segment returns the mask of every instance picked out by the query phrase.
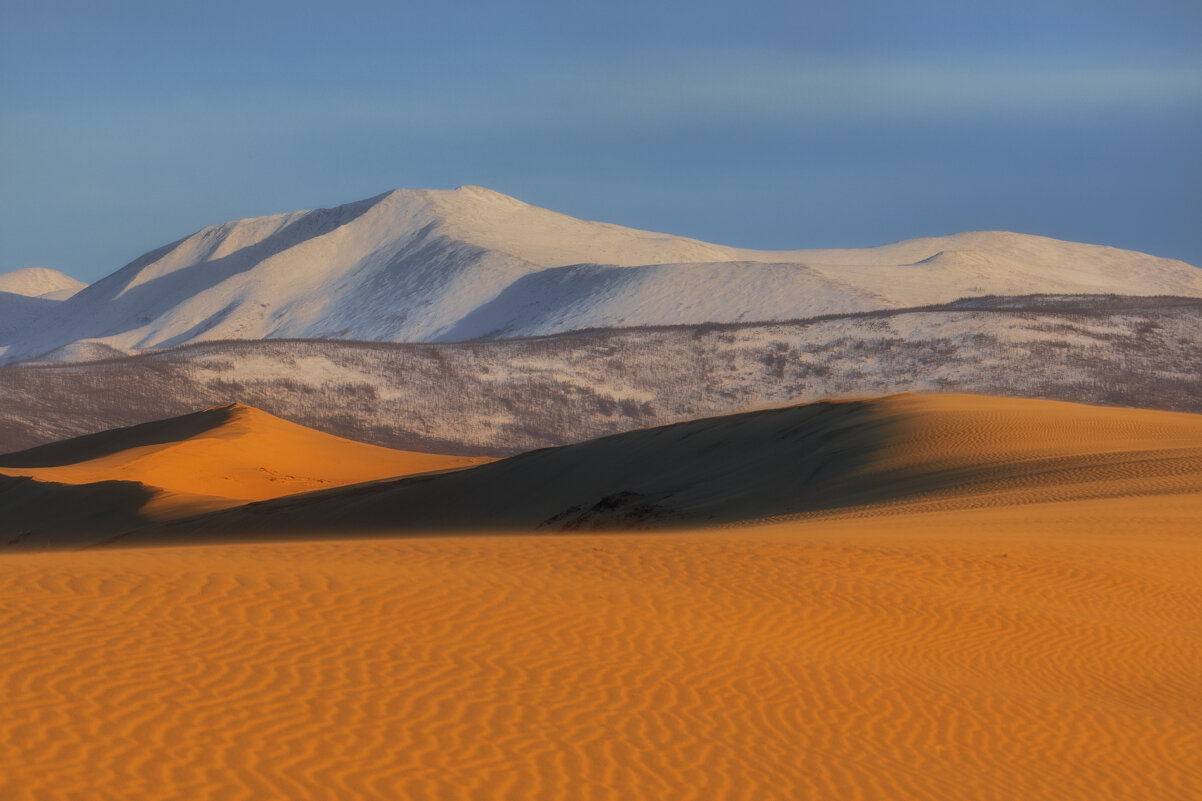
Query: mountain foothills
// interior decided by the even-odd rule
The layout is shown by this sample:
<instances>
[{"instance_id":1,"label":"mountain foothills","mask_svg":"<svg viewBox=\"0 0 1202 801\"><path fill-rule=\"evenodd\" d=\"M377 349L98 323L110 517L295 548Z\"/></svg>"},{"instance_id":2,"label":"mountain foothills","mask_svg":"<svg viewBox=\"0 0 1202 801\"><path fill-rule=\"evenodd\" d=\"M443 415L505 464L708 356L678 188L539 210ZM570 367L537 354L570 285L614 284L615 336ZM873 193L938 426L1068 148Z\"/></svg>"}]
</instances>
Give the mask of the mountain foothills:
<instances>
[{"instance_id":1,"label":"mountain foothills","mask_svg":"<svg viewBox=\"0 0 1202 801\"><path fill-rule=\"evenodd\" d=\"M778 321L947 303L967 297L1043 294L1099 294L1202 297L1202 271L1184 263L1128 251L1003 232L966 233L857 250L756 251L570 218L482 188L469 186L450 191L398 190L340 207L243 220L210 227L144 255L109 276L61 301L27 288L0 297L0 360L81 361L205 341L313 338L386 342L433 342L556 334L584 329L657 325ZM57 298L74 288L43 278L8 276L0 281L42 288Z\"/></svg>"},{"instance_id":2,"label":"mountain foothills","mask_svg":"<svg viewBox=\"0 0 1202 801\"><path fill-rule=\"evenodd\" d=\"M145 355L74 364L21 364L0 368L0 453L239 401L329 433L406 450L503 455L710 415L838 397L861 397L902 392L962 392L1202 412L1202 299L1043 296L956 303L922 309L864 313L797 322L594 330L544 337L453 343L379 343L309 340L230 341L194 344Z\"/></svg>"}]
</instances>

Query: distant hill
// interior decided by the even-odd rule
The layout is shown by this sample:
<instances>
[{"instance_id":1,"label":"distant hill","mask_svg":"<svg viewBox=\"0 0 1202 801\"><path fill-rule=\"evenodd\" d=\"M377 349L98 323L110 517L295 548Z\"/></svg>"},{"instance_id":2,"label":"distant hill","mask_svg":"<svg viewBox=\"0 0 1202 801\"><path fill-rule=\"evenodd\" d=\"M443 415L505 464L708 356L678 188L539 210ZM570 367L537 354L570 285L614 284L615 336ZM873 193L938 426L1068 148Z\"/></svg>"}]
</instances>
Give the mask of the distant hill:
<instances>
[{"instance_id":1,"label":"distant hill","mask_svg":"<svg viewBox=\"0 0 1202 801\"><path fill-rule=\"evenodd\" d=\"M1073 294L1202 296L1202 271L1182 262L1117 249L1004 232L965 233L857 250L755 251L572 218L476 186L449 191L399 190L334 208L249 219L213 226L151 252L58 304L10 313L0 324L0 361L40 357L71 361L207 341L309 338L390 342L429 342L555 334L584 329L662 325L776 321L936 304L986 295Z\"/></svg>"},{"instance_id":2,"label":"distant hill","mask_svg":"<svg viewBox=\"0 0 1202 801\"><path fill-rule=\"evenodd\" d=\"M0 291L30 297L37 297L55 300L63 300L73 295L86 286L86 284L56 270L40 267L28 267L0 274Z\"/></svg>"}]
</instances>

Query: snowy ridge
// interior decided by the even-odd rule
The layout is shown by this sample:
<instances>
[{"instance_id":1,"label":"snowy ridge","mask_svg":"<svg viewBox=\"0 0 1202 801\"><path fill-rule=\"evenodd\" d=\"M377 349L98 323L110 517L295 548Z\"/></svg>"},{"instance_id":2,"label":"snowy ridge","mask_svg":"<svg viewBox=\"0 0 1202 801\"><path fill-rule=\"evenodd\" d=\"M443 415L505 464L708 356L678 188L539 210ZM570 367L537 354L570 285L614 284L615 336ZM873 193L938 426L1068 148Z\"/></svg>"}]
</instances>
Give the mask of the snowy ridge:
<instances>
[{"instance_id":1,"label":"snowy ridge","mask_svg":"<svg viewBox=\"0 0 1202 801\"><path fill-rule=\"evenodd\" d=\"M0 322L0 362L28 359L56 352L63 358L167 348L203 340L317 338L399 342L423 342L549 334L586 328L776 320L943 303L966 297L1044 293L1202 296L1202 271L1185 263L1128 251L1003 232L974 232L855 250L754 251L572 218L475 186L449 191L399 190L335 208L248 219L210 227L150 253L53 307L20 310L20 321Z\"/></svg>"},{"instance_id":2,"label":"snowy ridge","mask_svg":"<svg viewBox=\"0 0 1202 801\"><path fill-rule=\"evenodd\" d=\"M66 300L87 285L57 270L41 267L28 267L0 274L0 291L28 297L37 297L55 300Z\"/></svg>"}]
</instances>

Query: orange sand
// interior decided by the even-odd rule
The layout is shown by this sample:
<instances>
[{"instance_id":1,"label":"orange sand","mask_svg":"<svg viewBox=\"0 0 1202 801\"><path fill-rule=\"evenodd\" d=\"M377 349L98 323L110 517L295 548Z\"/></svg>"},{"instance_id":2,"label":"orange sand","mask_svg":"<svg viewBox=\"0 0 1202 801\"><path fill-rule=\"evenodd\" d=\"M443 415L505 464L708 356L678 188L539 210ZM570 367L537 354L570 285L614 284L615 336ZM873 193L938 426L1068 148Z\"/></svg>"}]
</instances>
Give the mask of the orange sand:
<instances>
[{"instance_id":1,"label":"orange sand","mask_svg":"<svg viewBox=\"0 0 1202 801\"><path fill-rule=\"evenodd\" d=\"M321 541L16 554L0 556L0 798L6 799L872 799L1197 799L1202 768L1202 493L1184 477L1202 472L1202 461L1178 449L1170 461L1151 459L1151 443L1140 433L1129 458L1173 469L1115 468L1117 457L1099 458L1097 474L1074 472L1077 499L1057 500L1061 474L983 482L988 505L927 494L917 503L816 519L675 533L451 536L389 540ZM1072 436L1060 443L1030 442L1033 464L1046 467L1058 447L1075 454ZM970 457L945 444L924 452L960 465ZM1141 414L1114 412L1112 437Z\"/></svg>"},{"instance_id":2,"label":"orange sand","mask_svg":"<svg viewBox=\"0 0 1202 801\"><path fill-rule=\"evenodd\" d=\"M246 502L391 477L457 468L490 461L482 458L400 451L356 442L297 425L251 407L235 404L177 418L67 441L0 458L0 475L31 477L40 481L77 485L105 481L137 482L159 491L152 503L152 517L167 518L229 503L212 503L212 499ZM138 444L148 437L139 435L139 429L152 429L154 444ZM103 447L96 448L93 440L104 438Z\"/></svg>"},{"instance_id":3,"label":"orange sand","mask_svg":"<svg viewBox=\"0 0 1202 801\"><path fill-rule=\"evenodd\" d=\"M4 653L0 668L0 797L7 799L109 798L118 799L715 799L1193 799L1202 783L1202 498L1175 496L1148 503L1127 499L671 534L558 537L470 537L8 555L0 563Z\"/></svg>"}]
</instances>

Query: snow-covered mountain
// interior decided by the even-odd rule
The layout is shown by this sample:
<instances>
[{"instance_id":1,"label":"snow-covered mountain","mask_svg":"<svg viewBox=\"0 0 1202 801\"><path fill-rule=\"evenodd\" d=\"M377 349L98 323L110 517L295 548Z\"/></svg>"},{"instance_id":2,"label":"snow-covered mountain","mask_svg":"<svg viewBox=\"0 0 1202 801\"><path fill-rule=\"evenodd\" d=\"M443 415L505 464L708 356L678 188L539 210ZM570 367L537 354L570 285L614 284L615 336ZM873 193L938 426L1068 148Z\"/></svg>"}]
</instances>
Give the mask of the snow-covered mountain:
<instances>
[{"instance_id":1,"label":"snow-covered mountain","mask_svg":"<svg viewBox=\"0 0 1202 801\"><path fill-rule=\"evenodd\" d=\"M1202 296L1202 270L1181 262L1128 251L1003 232L966 233L857 250L754 251L575 219L476 186L449 191L399 190L340 207L243 220L214 226L147 254L61 303L0 315L0 361L45 357L70 360L223 339L312 338L423 342L549 334L587 328L710 322L769 321L944 303L966 297L1044 293Z\"/></svg>"},{"instance_id":2,"label":"snow-covered mountain","mask_svg":"<svg viewBox=\"0 0 1202 801\"><path fill-rule=\"evenodd\" d=\"M54 300L64 300L72 296L87 284L56 270L42 267L28 267L0 274L0 291L30 297L39 297Z\"/></svg>"}]
</instances>

